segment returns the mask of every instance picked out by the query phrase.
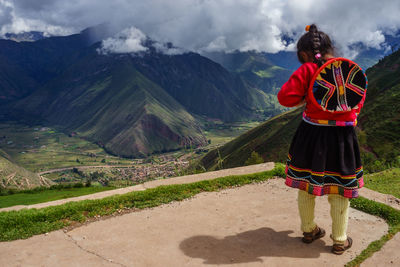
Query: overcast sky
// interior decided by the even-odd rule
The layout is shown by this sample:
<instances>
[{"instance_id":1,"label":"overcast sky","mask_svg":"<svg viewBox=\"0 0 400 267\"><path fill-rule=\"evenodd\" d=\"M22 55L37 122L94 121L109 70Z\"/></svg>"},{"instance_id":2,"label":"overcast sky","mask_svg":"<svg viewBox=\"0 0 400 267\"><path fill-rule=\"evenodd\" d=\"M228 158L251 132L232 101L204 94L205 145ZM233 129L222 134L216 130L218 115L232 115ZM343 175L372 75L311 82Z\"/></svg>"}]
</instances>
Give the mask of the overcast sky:
<instances>
[{"instance_id":1,"label":"overcast sky","mask_svg":"<svg viewBox=\"0 0 400 267\"><path fill-rule=\"evenodd\" d=\"M64 35L78 32L85 28L102 23L110 23L122 32L119 36L130 38L143 38L142 33L161 42L171 42L175 45L189 50L200 51L230 51L235 49L274 52L287 49L287 45L281 38L282 34L295 38L304 33L304 25L315 23L335 40L336 45L346 53L351 53L347 49L350 45L360 42L369 47L384 47L384 34L396 32L400 27L400 0L394 0L291 0L126 0L0 0L0 33L38 30L54 35ZM136 48L140 49L140 39L133 42Z\"/></svg>"}]
</instances>

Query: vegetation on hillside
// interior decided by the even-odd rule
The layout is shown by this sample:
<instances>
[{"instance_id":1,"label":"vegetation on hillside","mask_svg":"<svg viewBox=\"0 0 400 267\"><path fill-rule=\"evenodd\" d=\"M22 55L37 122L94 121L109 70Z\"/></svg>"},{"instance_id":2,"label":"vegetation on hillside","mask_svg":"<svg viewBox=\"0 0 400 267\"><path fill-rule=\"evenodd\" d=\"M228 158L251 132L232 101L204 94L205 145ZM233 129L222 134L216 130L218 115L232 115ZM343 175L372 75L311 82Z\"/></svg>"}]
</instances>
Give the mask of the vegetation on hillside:
<instances>
[{"instance_id":1,"label":"vegetation on hillside","mask_svg":"<svg viewBox=\"0 0 400 267\"><path fill-rule=\"evenodd\" d=\"M301 120L301 114L302 108L293 110L274 117L234 139L226 144L209 152L199 161L198 165L208 170L213 170L223 168L228 168L241 166L245 165L245 162L250 158L253 151L257 153L263 158L265 162L270 161L281 162L285 161L292 136Z\"/></svg>"},{"instance_id":2,"label":"vegetation on hillside","mask_svg":"<svg viewBox=\"0 0 400 267\"><path fill-rule=\"evenodd\" d=\"M380 60L375 66L367 70L367 76L369 80L367 97L365 105L359 117L360 139L361 146L363 149L363 159L366 166L370 168L370 171L380 171L392 166L400 166L400 50Z\"/></svg>"}]
</instances>

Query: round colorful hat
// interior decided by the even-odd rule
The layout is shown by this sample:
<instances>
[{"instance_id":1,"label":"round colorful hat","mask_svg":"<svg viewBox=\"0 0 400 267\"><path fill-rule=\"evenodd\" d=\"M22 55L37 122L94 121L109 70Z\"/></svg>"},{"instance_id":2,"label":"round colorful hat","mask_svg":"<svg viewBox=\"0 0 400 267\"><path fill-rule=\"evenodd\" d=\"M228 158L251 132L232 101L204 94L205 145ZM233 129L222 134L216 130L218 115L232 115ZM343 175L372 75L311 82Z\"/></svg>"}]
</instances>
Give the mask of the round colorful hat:
<instances>
[{"instance_id":1,"label":"round colorful hat","mask_svg":"<svg viewBox=\"0 0 400 267\"><path fill-rule=\"evenodd\" d=\"M313 77L308 92L312 101L324 111L335 112L348 112L359 107L357 106L362 100L367 90L367 78L361 67L349 59L343 58L334 58L329 60L319 68Z\"/></svg>"}]
</instances>

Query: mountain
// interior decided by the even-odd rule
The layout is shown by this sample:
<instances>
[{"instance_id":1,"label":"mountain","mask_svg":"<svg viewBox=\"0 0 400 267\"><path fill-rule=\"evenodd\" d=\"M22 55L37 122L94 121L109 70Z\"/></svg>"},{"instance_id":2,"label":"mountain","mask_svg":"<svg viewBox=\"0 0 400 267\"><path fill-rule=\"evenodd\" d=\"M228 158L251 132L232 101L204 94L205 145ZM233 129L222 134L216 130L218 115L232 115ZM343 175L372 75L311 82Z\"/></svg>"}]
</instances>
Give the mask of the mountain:
<instances>
[{"instance_id":1,"label":"mountain","mask_svg":"<svg viewBox=\"0 0 400 267\"><path fill-rule=\"evenodd\" d=\"M369 165L378 164L400 164L400 99L400 50L397 51L381 60L371 68L367 70L368 84L368 92L365 106L359 118L359 125L362 145L365 151L364 160ZM375 162L377 158L379 162Z\"/></svg>"},{"instance_id":2,"label":"mountain","mask_svg":"<svg viewBox=\"0 0 400 267\"><path fill-rule=\"evenodd\" d=\"M302 109L298 108L273 117L264 123L252 129L236 138L224 145L209 152L200 160L199 165L208 170L214 170L224 168L231 168L245 165L246 160L250 158L252 152L255 151L263 157L264 161L268 161L283 162L286 158L291 140L292 136L301 120Z\"/></svg>"},{"instance_id":3,"label":"mountain","mask_svg":"<svg viewBox=\"0 0 400 267\"><path fill-rule=\"evenodd\" d=\"M34 42L17 42L10 40L0 40L0 101L7 102L21 98L28 95L48 82L60 74L76 59L74 55L78 51L90 45L90 37L88 32L64 37L54 37L42 39Z\"/></svg>"},{"instance_id":4,"label":"mountain","mask_svg":"<svg viewBox=\"0 0 400 267\"><path fill-rule=\"evenodd\" d=\"M229 53L221 52L205 53L204 55L208 57L214 61L219 63L230 71L238 74L246 80L251 87L259 88L266 93L276 94L280 87L291 75L292 71L275 63L269 59L267 53L260 53L253 51L243 52L235 51L237 52ZM281 52L281 56L282 62L284 57Z\"/></svg>"},{"instance_id":5,"label":"mountain","mask_svg":"<svg viewBox=\"0 0 400 267\"><path fill-rule=\"evenodd\" d=\"M50 184L51 182L46 179L47 178L42 178L38 175L27 170L19 166L12 162L12 158L2 150L0 150L0 188L7 188L24 189L31 188L37 186Z\"/></svg>"},{"instance_id":6,"label":"mountain","mask_svg":"<svg viewBox=\"0 0 400 267\"><path fill-rule=\"evenodd\" d=\"M359 52L354 61L356 62L365 70L379 62L379 60L388 55L392 53L400 48L400 31L391 35L385 35L385 44L387 45L380 49L374 48L368 48L361 44L357 44L352 47Z\"/></svg>"},{"instance_id":7,"label":"mountain","mask_svg":"<svg viewBox=\"0 0 400 267\"><path fill-rule=\"evenodd\" d=\"M150 52L141 57L133 57L132 60L136 68L144 75L164 88L167 92L190 112L194 114L206 116L212 118L217 118L227 122L245 120L254 117L254 112L259 109L263 110L269 108L268 97L265 93L258 89L250 86L238 75L228 71L220 65L196 53L187 53L180 55L171 56L158 53L150 47Z\"/></svg>"},{"instance_id":8,"label":"mountain","mask_svg":"<svg viewBox=\"0 0 400 267\"><path fill-rule=\"evenodd\" d=\"M27 97L14 103L14 113L17 111L21 113L20 117L30 117L41 118L51 125L56 125L67 132L77 132L79 136L98 143L113 154L121 156L145 156L151 153L168 151L191 145L197 146L205 144L206 140L194 119L180 104L159 86L144 76L134 67L131 56L103 56L98 54L95 49L89 49L79 56L80 59L61 75Z\"/></svg>"},{"instance_id":9,"label":"mountain","mask_svg":"<svg viewBox=\"0 0 400 267\"><path fill-rule=\"evenodd\" d=\"M367 76L369 81L367 97L364 107L360 114L357 130L360 143L363 162L365 169L371 171L376 171L389 166L400 165L400 58L400 49L398 51L380 60L378 64L367 70ZM203 157L199 164L209 170L242 166L254 151L261 155L265 161L285 161L292 137L301 119L302 108L298 108L279 115L254 128L219 148L212 150Z\"/></svg>"},{"instance_id":10,"label":"mountain","mask_svg":"<svg viewBox=\"0 0 400 267\"><path fill-rule=\"evenodd\" d=\"M274 60L270 60L266 53L259 53L254 51L242 52L237 51L232 53L218 52L213 52L203 53L203 55L220 64L229 71L236 74L248 87L253 88L263 93L264 97L263 98L253 97L253 104L256 108L264 111L263 113L268 117L276 115L286 110L286 108L280 106L277 100L276 95L281 85L290 77L292 70L287 69L274 63L275 58L271 56ZM281 62L285 61L285 59L292 57L288 52L284 55L281 53Z\"/></svg>"},{"instance_id":11,"label":"mountain","mask_svg":"<svg viewBox=\"0 0 400 267\"><path fill-rule=\"evenodd\" d=\"M201 129L193 116L199 115L228 122L256 119L278 113L278 106L271 95L250 84L240 75L229 71L219 64L199 54L190 52L177 55L170 55L159 52L155 47L154 42L148 38L144 44L148 49L145 53L103 54L98 52L101 44L98 40L109 34L99 26L93 29L87 29L78 34L61 37L51 37L32 42L16 42L9 40L0 40L0 90L0 114L2 118L42 123L56 127L67 133L76 132L82 137L97 143L113 154L128 157L144 156L154 153L173 150L188 146L204 145L206 141Z\"/></svg>"}]
</instances>

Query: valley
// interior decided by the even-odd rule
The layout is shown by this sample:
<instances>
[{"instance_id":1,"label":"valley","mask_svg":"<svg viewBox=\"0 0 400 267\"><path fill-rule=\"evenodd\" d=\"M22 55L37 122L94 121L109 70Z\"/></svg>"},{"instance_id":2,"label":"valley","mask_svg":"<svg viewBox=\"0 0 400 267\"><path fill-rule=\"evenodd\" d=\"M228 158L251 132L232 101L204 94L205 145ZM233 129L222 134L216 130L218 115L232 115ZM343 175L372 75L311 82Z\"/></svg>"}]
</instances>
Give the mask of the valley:
<instances>
[{"instance_id":1,"label":"valley","mask_svg":"<svg viewBox=\"0 0 400 267\"><path fill-rule=\"evenodd\" d=\"M96 187L110 187L115 188L128 186L154 179L159 179L183 175L194 172L189 167L208 151L229 141L260 123L256 121L245 123L225 123L219 120L212 120L198 117L208 142L206 146L195 148L188 147L171 152L154 154L144 158L126 158L110 155L100 146L90 142L78 136L76 132L72 132L68 135L55 128L38 125L30 126L13 121L0 123L0 151L4 152L1 156L6 157L19 166L32 173L36 173L47 181L47 184L39 184L42 186L60 184L66 184L89 183ZM13 188L18 191L35 186L26 183L24 179L17 179L9 180L3 177L2 184L4 188Z\"/></svg>"}]
</instances>

